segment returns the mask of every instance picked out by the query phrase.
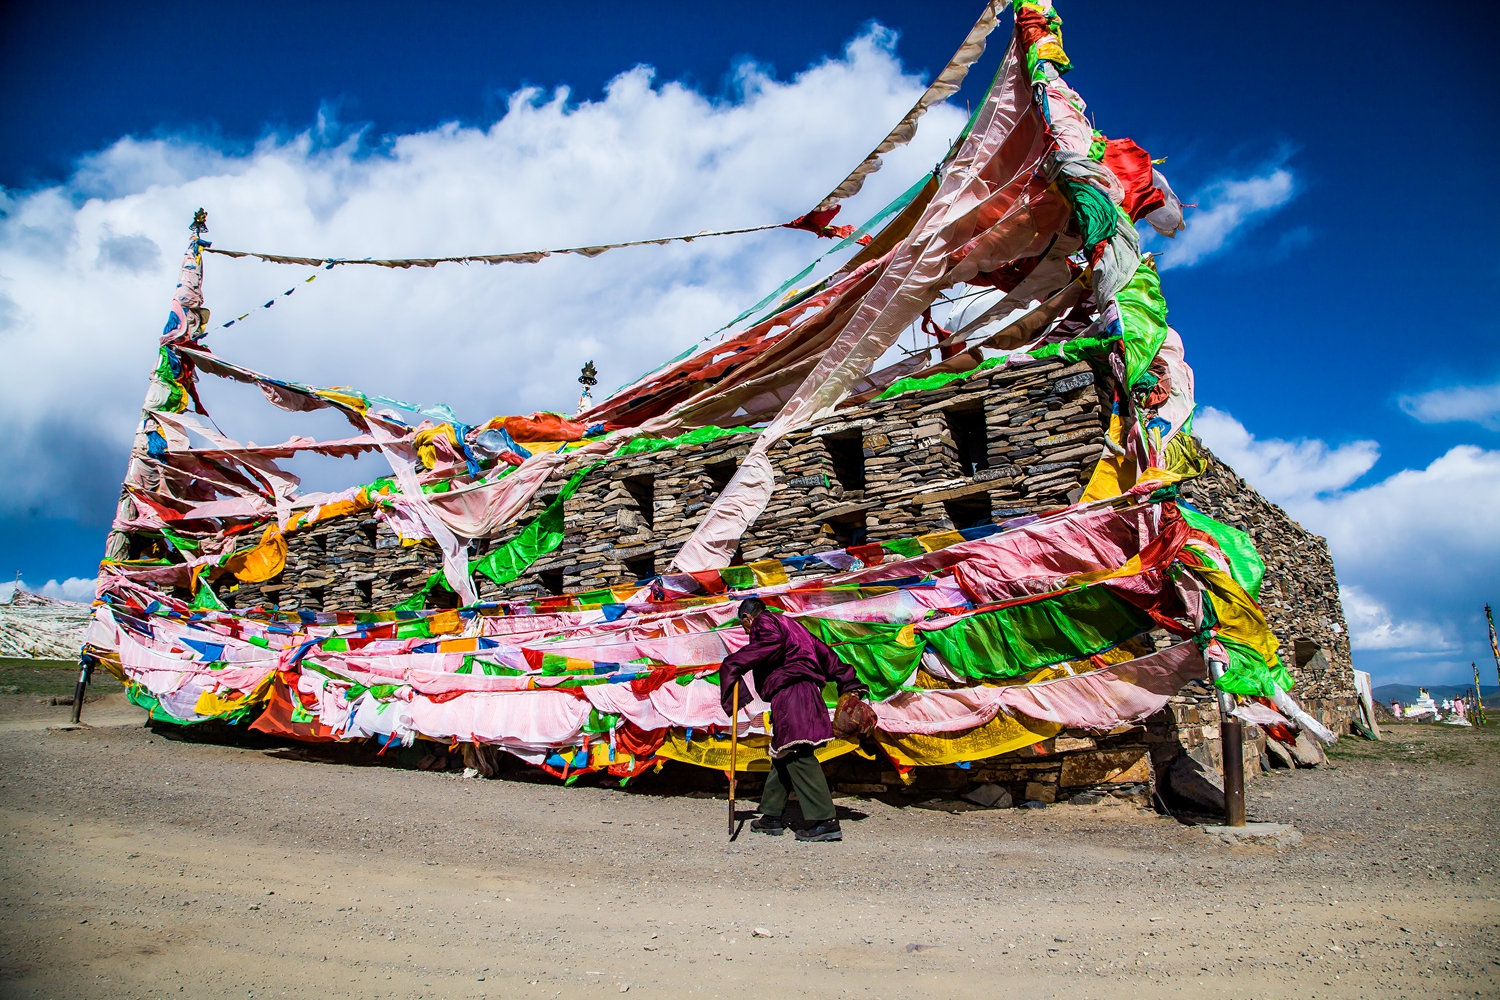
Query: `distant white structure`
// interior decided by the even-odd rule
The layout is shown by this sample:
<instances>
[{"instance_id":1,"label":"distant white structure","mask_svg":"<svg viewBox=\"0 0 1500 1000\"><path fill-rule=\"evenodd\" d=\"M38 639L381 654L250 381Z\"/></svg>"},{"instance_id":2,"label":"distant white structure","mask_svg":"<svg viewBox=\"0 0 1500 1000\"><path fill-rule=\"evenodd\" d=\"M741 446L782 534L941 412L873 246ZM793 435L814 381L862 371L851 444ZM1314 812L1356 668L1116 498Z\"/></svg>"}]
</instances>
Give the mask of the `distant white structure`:
<instances>
[{"instance_id":1,"label":"distant white structure","mask_svg":"<svg viewBox=\"0 0 1500 1000\"><path fill-rule=\"evenodd\" d=\"M1431 697L1427 689L1420 687L1418 700L1414 703L1406 707L1404 717L1408 719L1417 719L1430 716L1433 722L1441 718L1438 706Z\"/></svg>"}]
</instances>

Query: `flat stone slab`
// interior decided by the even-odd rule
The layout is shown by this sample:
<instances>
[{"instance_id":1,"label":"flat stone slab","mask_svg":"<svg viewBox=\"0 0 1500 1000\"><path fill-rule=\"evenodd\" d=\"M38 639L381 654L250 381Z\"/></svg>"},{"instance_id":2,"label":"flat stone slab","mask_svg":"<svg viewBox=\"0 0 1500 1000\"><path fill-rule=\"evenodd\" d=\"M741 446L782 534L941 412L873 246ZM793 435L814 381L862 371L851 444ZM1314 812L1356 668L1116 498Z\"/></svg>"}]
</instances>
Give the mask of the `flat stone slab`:
<instances>
[{"instance_id":1,"label":"flat stone slab","mask_svg":"<svg viewBox=\"0 0 1500 1000\"><path fill-rule=\"evenodd\" d=\"M1280 849L1296 846L1302 842L1302 835L1292 824L1272 823L1248 823L1242 827L1216 826L1202 826L1205 833L1231 845L1247 844L1274 847Z\"/></svg>"}]
</instances>

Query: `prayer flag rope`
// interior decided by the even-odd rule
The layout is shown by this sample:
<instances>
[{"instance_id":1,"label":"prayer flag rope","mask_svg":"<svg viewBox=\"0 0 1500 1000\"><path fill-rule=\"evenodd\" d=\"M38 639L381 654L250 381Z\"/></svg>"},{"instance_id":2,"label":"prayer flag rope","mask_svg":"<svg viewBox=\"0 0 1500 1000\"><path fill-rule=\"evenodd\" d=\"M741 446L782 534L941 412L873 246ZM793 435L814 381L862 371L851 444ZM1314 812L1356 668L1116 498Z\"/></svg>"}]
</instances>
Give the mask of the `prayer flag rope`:
<instances>
[{"instance_id":1,"label":"prayer flag rope","mask_svg":"<svg viewBox=\"0 0 1500 1000\"><path fill-rule=\"evenodd\" d=\"M614 249L653 245L666 245L677 242L691 242L703 238L754 233L781 228L799 228L790 223L775 223L750 227L701 232L689 235L630 241L599 245L497 254L394 259L314 257L231 250L204 246L203 251L233 258L251 257L267 262L281 264L294 264L327 268L348 265L366 265L397 269L428 268L447 263L472 264L535 263L555 255L571 254L592 258Z\"/></svg>"},{"instance_id":2,"label":"prayer flag rope","mask_svg":"<svg viewBox=\"0 0 1500 1000\"><path fill-rule=\"evenodd\" d=\"M273 308L278 298L290 297L300 286L311 283L319 276L316 271L301 282L265 302L258 308L263 310ZM244 313L220 325L218 329L227 329L243 322L254 314L255 309ZM325 268L330 269L333 265L328 263Z\"/></svg>"}]
</instances>

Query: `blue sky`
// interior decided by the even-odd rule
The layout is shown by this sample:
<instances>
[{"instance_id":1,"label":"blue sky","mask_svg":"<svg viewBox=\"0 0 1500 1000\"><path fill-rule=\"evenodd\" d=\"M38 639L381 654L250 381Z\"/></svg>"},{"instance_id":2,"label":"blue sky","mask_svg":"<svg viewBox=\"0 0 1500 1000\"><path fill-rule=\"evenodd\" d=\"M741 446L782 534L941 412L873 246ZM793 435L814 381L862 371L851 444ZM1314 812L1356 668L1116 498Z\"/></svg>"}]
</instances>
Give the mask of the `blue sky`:
<instances>
[{"instance_id":1,"label":"blue sky","mask_svg":"<svg viewBox=\"0 0 1500 1000\"><path fill-rule=\"evenodd\" d=\"M11 358L0 399L10 429L0 459L23 473L0 500L0 575L20 569L30 586L92 577L189 214L204 203L220 246L346 256L490 252L768 223L803 212L873 145L949 55L977 13L977 4L659 4L562 14L542 5L268 4L143 13L120 6L17 3L0 10L0 339ZM1412 5L1327 3L1296 13L1267 5L1092 4L1061 2L1074 85L1107 135L1132 137L1167 162L1162 169L1194 210L1177 244L1159 241L1171 318L1187 344L1208 444L1335 547L1359 664L1385 680L1456 681L1487 652L1479 610L1500 575L1500 335L1491 311L1500 265L1486 238L1500 220L1493 82L1485 69L1499 39L1489 5L1446 5L1440 26ZM823 249L799 233L545 262L520 273L325 275L285 309L214 341L219 351L284 376L451 403L479 415L571 405L569 372L596 354L609 385L722 323ZM841 221L862 219L938 158L998 61L998 40L955 100L926 119L912 149L893 155ZM268 265L211 261L207 297L222 319L306 276ZM293 432L228 390L216 390L245 437ZM308 466L309 485L333 473Z\"/></svg>"}]
</instances>

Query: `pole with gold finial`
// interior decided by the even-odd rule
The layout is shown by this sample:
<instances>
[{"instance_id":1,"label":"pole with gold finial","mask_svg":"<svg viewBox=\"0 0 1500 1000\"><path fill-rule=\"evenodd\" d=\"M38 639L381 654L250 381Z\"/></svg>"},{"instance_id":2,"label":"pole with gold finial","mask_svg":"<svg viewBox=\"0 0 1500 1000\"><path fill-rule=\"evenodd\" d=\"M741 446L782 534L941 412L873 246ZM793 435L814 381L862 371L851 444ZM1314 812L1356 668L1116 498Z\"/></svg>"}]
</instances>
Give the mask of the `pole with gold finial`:
<instances>
[{"instance_id":1,"label":"pole with gold finial","mask_svg":"<svg viewBox=\"0 0 1500 1000\"><path fill-rule=\"evenodd\" d=\"M123 482L115 522L107 538L105 560L116 561L132 558L127 535L121 526L136 519L136 509L131 494L131 488L147 485L155 474L149 461L153 433L158 432L154 412L181 413L187 409L191 398L189 383L192 377L173 346L180 344L193 344L202 339L207 327L210 312L204 305L202 286L202 248L210 245L203 237L208 230L206 210L200 207L194 214L189 228L191 233L158 347L158 363L151 376Z\"/></svg>"},{"instance_id":2,"label":"pole with gold finial","mask_svg":"<svg viewBox=\"0 0 1500 1000\"><path fill-rule=\"evenodd\" d=\"M179 280L173 294L166 322L159 339L157 367L152 371L118 500L116 514L107 538L100 578L104 578L110 564L140 557L141 553L132 551L130 527L139 517L134 498L136 490L162 489L162 472L153 459L153 450L167 447L155 414L185 412L191 403L196 405L193 386L194 371L176 348L197 344L206 333L210 312L204 305L202 286L202 249L210 244L204 237L208 230L206 209L198 208L189 226L191 235L180 267ZM73 704L73 723L80 722L82 705L96 660L86 650L80 657L80 671Z\"/></svg>"},{"instance_id":3,"label":"pole with gold finial","mask_svg":"<svg viewBox=\"0 0 1500 1000\"><path fill-rule=\"evenodd\" d=\"M591 390L598 382L597 371L593 361L589 360L582 368L578 381L583 387L579 400L578 407L575 415L581 414L586 410L591 398Z\"/></svg>"}]
</instances>

